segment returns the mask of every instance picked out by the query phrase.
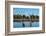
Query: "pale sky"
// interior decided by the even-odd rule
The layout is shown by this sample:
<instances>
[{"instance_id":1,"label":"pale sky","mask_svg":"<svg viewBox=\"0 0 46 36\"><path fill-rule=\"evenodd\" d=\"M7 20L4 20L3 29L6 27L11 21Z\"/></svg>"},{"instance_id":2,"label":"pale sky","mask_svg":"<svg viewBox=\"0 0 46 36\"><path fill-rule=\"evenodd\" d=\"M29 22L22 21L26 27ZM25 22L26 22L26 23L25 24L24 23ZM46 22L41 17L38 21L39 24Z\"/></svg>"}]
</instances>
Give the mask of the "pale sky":
<instances>
[{"instance_id":1,"label":"pale sky","mask_svg":"<svg viewBox=\"0 0 46 36\"><path fill-rule=\"evenodd\" d=\"M13 8L13 15L17 15L17 14L29 16L30 15L39 15L39 9L37 8Z\"/></svg>"}]
</instances>

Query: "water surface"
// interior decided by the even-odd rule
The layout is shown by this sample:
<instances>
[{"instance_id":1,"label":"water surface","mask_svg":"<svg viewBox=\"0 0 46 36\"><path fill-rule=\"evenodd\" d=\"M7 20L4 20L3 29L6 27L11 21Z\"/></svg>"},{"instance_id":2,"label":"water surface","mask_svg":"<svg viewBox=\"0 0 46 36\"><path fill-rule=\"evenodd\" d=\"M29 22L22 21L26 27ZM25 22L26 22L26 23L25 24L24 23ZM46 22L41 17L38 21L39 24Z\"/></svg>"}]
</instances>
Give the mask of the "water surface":
<instances>
[{"instance_id":1,"label":"water surface","mask_svg":"<svg viewBox=\"0 0 46 36\"><path fill-rule=\"evenodd\" d=\"M39 22L13 22L13 28L18 28L29 27L39 27Z\"/></svg>"}]
</instances>

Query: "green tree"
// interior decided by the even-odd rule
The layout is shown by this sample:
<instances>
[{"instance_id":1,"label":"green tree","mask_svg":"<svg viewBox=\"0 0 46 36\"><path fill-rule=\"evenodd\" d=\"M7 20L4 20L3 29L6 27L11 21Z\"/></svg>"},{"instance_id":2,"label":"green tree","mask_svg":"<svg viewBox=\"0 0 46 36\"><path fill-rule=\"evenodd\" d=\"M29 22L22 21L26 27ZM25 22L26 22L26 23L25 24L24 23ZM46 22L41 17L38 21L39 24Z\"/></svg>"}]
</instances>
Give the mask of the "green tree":
<instances>
[{"instance_id":1,"label":"green tree","mask_svg":"<svg viewBox=\"0 0 46 36\"><path fill-rule=\"evenodd\" d=\"M35 19L35 16L34 15L30 15L30 19Z\"/></svg>"},{"instance_id":2,"label":"green tree","mask_svg":"<svg viewBox=\"0 0 46 36\"><path fill-rule=\"evenodd\" d=\"M39 16L36 16L36 19L39 19Z\"/></svg>"},{"instance_id":3,"label":"green tree","mask_svg":"<svg viewBox=\"0 0 46 36\"><path fill-rule=\"evenodd\" d=\"M20 19L22 19L22 16L20 15L17 17Z\"/></svg>"},{"instance_id":4,"label":"green tree","mask_svg":"<svg viewBox=\"0 0 46 36\"><path fill-rule=\"evenodd\" d=\"M15 15L14 14L13 19L16 19L17 17L17 15Z\"/></svg>"},{"instance_id":5,"label":"green tree","mask_svg":"<svg viewBox=\"0 0 46 36\"><path fill-rule=\"evenodd\" d=\"M29 16L27 16L26 19L29 19Z\"/></svg>"},{"instance_id":6,"label":"green tree","mask_svg":"<svg viewBox=\"0 0 46 36\"><path fill-rule=\"evenodd\" d=\"M26 18L25 14L24 16L23 14L23 19Z\"/></svg>"}]
</instances>

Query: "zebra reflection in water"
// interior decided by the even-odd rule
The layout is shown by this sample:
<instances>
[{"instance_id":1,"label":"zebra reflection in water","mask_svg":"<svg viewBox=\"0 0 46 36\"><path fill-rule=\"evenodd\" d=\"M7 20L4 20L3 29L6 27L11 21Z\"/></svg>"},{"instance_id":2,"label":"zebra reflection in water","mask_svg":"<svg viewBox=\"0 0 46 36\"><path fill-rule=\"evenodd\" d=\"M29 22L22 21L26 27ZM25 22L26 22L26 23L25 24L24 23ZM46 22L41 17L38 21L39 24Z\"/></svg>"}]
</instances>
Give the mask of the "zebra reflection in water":
<instances>
[{"instance_id":1,"label":"zebra reflection in water","mask_svg":"<svg viewBox=\"0 0 46 36\"><path fill-rule=\"evenodd\" d=\"M24 22L23 24L22 22L23 26L24 28L25 26Z\"/></svg>"},{"instance_id":2,"label":"zebra reflection in water","mask_svg":"<svg viewBox=\"0 0 46 36\"><path fill-rule=\"evenodd\" d=\"M22 23L22 26L25 27L26 26L25 23ZM31 22L30 24L30 28L32 26Z\"/></svg>"}]
</instances>

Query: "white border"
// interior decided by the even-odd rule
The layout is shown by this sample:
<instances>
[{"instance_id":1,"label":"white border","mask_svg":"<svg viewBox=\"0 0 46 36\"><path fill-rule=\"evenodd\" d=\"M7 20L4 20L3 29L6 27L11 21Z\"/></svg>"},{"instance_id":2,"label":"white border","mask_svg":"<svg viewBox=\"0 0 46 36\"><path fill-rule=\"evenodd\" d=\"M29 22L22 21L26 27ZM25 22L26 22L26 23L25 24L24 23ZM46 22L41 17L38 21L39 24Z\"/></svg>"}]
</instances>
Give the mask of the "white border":
<instances>
[{"instance_id":1,"label":"white border","mask_svg":"<svg viewBox=\"0 0 46 36\"><path fill-rule=\"evenodd\" d=\"M37 6L25 5L10 5L10 30L11 32L22 31L31 31L38 30L42 30L42 6ZM13 28L13 8L39 8L39 14L40 12L39 16L40 15L39 19L40 17L39 21L41 22L39 22L40 24L39 23L40 27L33 28L35 27L27 28Z\"/></svg>"}]
</instances>

